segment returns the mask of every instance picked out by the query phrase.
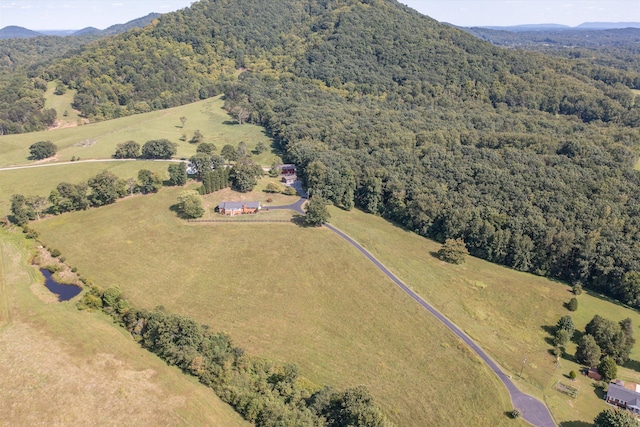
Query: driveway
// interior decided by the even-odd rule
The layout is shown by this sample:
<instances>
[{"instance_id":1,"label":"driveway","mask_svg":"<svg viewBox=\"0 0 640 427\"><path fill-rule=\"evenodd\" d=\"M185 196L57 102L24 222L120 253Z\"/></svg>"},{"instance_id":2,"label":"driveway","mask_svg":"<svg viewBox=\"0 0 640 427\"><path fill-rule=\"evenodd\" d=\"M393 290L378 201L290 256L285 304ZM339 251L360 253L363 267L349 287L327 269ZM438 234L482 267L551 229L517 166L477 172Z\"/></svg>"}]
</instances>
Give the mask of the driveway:
<instances>
[{"instance_id":1,"label":"driveway","mask_svg":"<svg viewBox=\"0 0 640 427\"><path fill-rule=\"evenodd\" d=\"M486 352L458 327L408 287L369 252L353 239L332 225L325 223L324 226L335 233L348 242L357 249L374 264L392 281L415 301L434 316L455 334L473 350L490 368L497 376L506 387L510 395L514 407L520 409L525 420L536 427L555 427L556 425L550 413L545 405L537 399L520 391L511 380L489 356Z\"/></svg>"}]
</instances>

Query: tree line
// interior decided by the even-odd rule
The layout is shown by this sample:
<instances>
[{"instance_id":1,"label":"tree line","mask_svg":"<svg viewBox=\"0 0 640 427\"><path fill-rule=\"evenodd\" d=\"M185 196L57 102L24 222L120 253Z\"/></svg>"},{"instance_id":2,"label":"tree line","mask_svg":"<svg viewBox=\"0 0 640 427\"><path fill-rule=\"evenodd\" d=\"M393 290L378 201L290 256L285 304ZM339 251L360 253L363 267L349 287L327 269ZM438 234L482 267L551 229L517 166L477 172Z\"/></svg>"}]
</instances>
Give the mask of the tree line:
<instances>
[{"instance_id":1,"label":"tree line","mask_svg":"<svg viewBox=\"0 0 640 427\"><path fill-rule=\"evenodd\" d=\"M393 425L376 404L366 387L360 386L340 391L328 386L309 386L307 381L303 381L296 365L279 363L247 355L243 349L235 346L230 336L221 332L215 332L207 325L198 324L190 317L168 313L164 309L142 310L134 308L117 287L102 289L90 283L90 288L78 305L82 309L100 309L112 316L117 322L129 331L142 347L156 354L166 362L197 378L203 384L213 389L220 398L231 405L247 420L258 426L325 426L329 427L350 426L384 427Z\"/></svg>"}]
</instances>

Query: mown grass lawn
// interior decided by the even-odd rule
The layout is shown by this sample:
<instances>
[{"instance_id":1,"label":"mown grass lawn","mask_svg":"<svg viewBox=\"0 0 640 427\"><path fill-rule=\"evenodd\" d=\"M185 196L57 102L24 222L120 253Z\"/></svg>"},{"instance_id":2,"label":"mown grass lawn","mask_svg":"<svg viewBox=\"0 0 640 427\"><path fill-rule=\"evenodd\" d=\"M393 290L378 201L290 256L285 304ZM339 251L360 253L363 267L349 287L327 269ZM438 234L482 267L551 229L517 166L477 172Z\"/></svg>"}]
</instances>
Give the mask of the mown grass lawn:
<instances>
[{"instance_id":1,"label":"mown grass lawn","mask_svg":"<svg viewBox=\"0 0 640 427\"><path fill-rule=\"evenodd\" d=\"M516 271L470 257L461 265L446 264L433 256L441 245L394 225L381 218L365 214L356 210L349 213L332 207L330 222L357 240L413 289L461 327L498 361L508 374L512 375L522 389L545 399L557 420L564 422L577 421L590 422L606 405L594 388L591 380L580 375L575 383L568 378L569 371L582 368L572 359L576 348L575 342L567 345L566 354L556 368L556 359L551 353L550 330L562 315L571 315L578 330L582 330L595 314L617 321L629 317L633 320L637 336L640 317L637 311L626 308L603 297L586 292L578 296L579 308L576 312L570 312L562 305L572 297L569 286L540 277ZM630 367L618 369L621 378L640 382L639 366L640 349L637 344L632 351ZM553 389L557 381L580 387L579 397L574 400ZM518 380L521 371L524 380Z\"/></svg>"},{"instance_id":2,"label":"mown grass lawn","mask_svg":"<svg viewBox=\"0 0 640 427\"><path fill-rule=\"evenodd\" d=\"M63 127L76 126L78 123L78 119L82 121L77 110L73 109L72 104L75 95L77 91L68 89L63 95L55 95L56 82L49 82L47 90L44 95L45 99L45 108L52 108L56 110L57 114L58 127Z\"/></svg>"},{"instance_id":3,"label":"mown grass lawn","mask_svg":"<svg viewBox=\"0 0 640 427\"><path fill-rule=\"evenodd\" d=\"M273 145L271 139L265 135L263 128L249 124L238 125L222 108L224 101L217 97L165 110L135 115L103 122L25 134L0 136L0 167L30 163L28 146L38 141L49 140L58 146L58 155L49 161L69 161L74 157L82 159L97 159L110 158L115 151L117 144L130 140L134 140L141 145L150 140L165 138L178 144L177 158L187 158L196 153L197 144L188 143L197 129L204 135L203 142L215 143L219 154L224 145L229 144L236 146L241 142L245 142L250 150L254 150L259 141L269 147ZM271 149L259 155L253 154L255 162L265 166L270 166L276 156ZM180 117L187 118L183 129ZM182 134L186 134L187 141L180 141Z\"/></svg>"},{"instance_id":4,"label":"mown grass lawn","mask_svg":"<svg viewBox=\"0 0 640 427\"><path fill-rule=\"evenodd\" d=\"M0 417L2 425L102 425L106 423L117 425L199 425L248 426L229 405L224 403L210 390L140 347L127 332L115 326L110 318L98 312L79 312L73 301L64 303L47 303L36 296L48 293L35 267L28 265L31 243L25 240L20 232L8 232L0 226L0 364L2 371L0 378Z\"/></svg>"},{"instance_id":5,"label":"mown grass lawn","mask_svg":"<svg viewBox=\"0 0 640 427\"><path fill-rule=\"evenodd\" d=\"M33 224L48 246L60 249L70 265L103 287L118 285L136 306L150 308L163 305L167 310L191 316L215 329L228 332L238 344L252 354L283 362L298 364L304 377L316 385L327 384L342 388L365 384L397 425L472 425L477 426L524 425L509 419L504 413L512 408L506 390L485 365L448 331L394 286L353 248L325 228L302 228L292 224L199 224L182 222L169 209L180 189L168 188L155 195L132 197L106 207L54 217Z\"/></svg>"}]
</instances>

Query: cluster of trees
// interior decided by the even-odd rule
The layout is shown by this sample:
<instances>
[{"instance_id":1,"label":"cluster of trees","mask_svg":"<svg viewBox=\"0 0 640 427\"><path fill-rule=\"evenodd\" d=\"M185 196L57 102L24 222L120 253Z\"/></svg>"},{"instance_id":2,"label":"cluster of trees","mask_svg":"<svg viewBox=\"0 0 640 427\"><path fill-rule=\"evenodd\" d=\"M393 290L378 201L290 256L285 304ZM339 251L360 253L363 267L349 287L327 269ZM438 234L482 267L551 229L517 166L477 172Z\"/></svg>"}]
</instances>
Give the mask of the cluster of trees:
<instances>
[{"instance_id":1,"label":"cluster of trees","mask_svg":"<svg viewBox=\"0 0 640 427\"><path fill-rule=\"evenodd\" d=\"M153 159L170 159L177 151L177 144L166 139L148 140L142 147L137 143L131 140L117 145L113 158L120 159L134 158Z\"/></svg>"},{"instance_id":2,"label":"cluster of trees","mask_svg":"<svg viewBox=\"0 0 640 427\"><path fill-rule=\"evenodd\" d=\"M633 336L633 329L631 319L627 318L619 322L615 322L595 315L591 321L585 326L585 332L580 339L575 356L578 361L587 366L603 366L609 372L611 372L610 363L621 365L627 362L635 340ZM614 375L608 379L616 378Z\"/></svg>"},{"instance_id":3,"label":"cluster of trees","mask_svg":"<svg viewBox=\"0 0 640 427\"><path fill-rule=\"evenodd\" d=\"M54 125L57 118L57 110L50 108L44 108L45 100L43 95L48 85L44 79L35 77L31 78L19 73L15 74L0 73L0 135L12 134L44 130Z\"/></svg>"},{"instance_id":4,"label":"cluster of trees","mask_svg":"<svg viewBox=\"0 0 640 427\"><path fill-rule=\"evenodd\" d=\"M54 156L57 151L57 146L50 141L40 141L33 144L29 147L30 153L30 158L33 160L39 160Z\"/></svg>"},{"instance_id":5,"label":"cluster of trees","mask_svg":"<svg viewBox=\"0 0 640 427\"><path fill-rule=\"evenodd\" d=\"M209 194L216 191L229 187L231 184L230 173L230 169L223 167L219 167L219 168L205 172L202 177L202 187L199 188L199 192L202 194Z\"/></svg>"},{"instance_id":6,"label":"cluster of trees","mask_svg":"<svg viewBox=\"0 0 640 427\"><path fill-rule=\"evenodd\" d=\"M629 411L615 408L607 408L599 413L594 420L594 427L638 427L638 422L636 416Z\"/></svg>"},{"instance_id":7,"label":"cluster of trees","mask_svg":"<svg viewBox=\"0 0 640 427\"><path fill-rule=\"evenodd\" d=\"M104 291L93 285L78 305L82 308L92 308L101 309L112 316L134 336L143 347L156 354L168 363L198 378L200 382L213 389L222 400L230 404L247 420L258 426L318 426L337 427L344 426L391 427L391 423L375 404L371 395L365 387L361 386L341 391L329 387L311 388L300 378L299 369L294 365L284 365L247 355L244 350L234 345L228 334L213 331L206 325L199 324L189 317L167 313L163 310L139 310L131 306L118 288L112 287Z\"/></svg>"},{"instance_id":8,"label":"cluster of trees","mask_svg":"<svg viewBox=\"0 0 640 427\"><path fill-rule=\"evenodd\" d=\"M11 199L11 221L19 225L24 225L33 220L39 219L43 213L56 215L66 212L82 210L92 207L97 207L113 203L118 199L137 192L144 194L157 192L162 185L162 179L158 173L143 169L139 171L137 180L132 178L125 180L106 170L91 178L86 182L75 184L64 182L59 183L56 188L52 190L48 198L40 196L26 196L19 194L14 194Z\"/></svg>"}]
</instances>

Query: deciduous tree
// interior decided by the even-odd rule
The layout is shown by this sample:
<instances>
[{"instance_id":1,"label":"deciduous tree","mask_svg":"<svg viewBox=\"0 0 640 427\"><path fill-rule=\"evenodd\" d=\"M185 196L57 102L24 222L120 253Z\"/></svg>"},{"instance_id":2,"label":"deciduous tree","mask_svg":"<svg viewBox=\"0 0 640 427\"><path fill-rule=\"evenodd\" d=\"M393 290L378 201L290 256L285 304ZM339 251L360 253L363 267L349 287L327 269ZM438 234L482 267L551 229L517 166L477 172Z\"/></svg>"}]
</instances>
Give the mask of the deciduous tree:
<instances>
[{"instance_id":1,"label":"deciduous tree","mask_svg":"<svg viewBox=\"0 0 640 427\"><path fill-rule=\"evenodd\" d=\"M39 160L54 156L57 151L57 146L50 141L40 141L31 145L29 148L32 160Z\"/></svg>"},{"instance_id":2,"label":"deciduous tree","mask_svg":"<svg viewBox=\"0 0 640 427\"><path fill-rule=\"evenodd\" d=\"M437 253L439 258L449 263L457 264L461 264L465 261L468 251L464 242L462 239L446 239L445 243L441 247Z\"/></svg>"}]
</instances>

